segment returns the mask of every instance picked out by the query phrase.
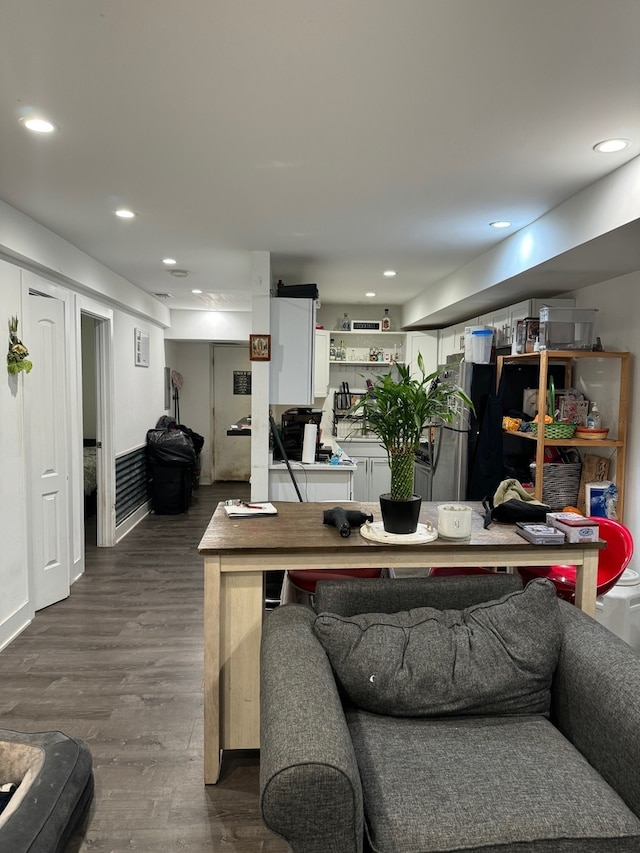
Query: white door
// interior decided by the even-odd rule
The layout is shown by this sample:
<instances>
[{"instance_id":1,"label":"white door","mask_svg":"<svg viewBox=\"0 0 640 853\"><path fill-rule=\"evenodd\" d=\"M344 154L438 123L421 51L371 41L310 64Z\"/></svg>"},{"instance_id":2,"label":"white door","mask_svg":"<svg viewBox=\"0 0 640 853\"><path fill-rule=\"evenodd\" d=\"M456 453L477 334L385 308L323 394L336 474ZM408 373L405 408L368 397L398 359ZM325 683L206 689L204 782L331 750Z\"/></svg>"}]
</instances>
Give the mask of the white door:
<instances>
[{"instance_id":1,"label":"white door","mask_svg":"<svg viewBox=\"0 0 640 853\"><path fill-rule=\"evenodd\" d=\"M29 331L28 344L33 368L25 384L29 390L29 406L28 410L30 443L31 513L29 528L31 554L30 565L30 594L35 611L69 596L69 539L67 421L65 398L65 382L66 374L64 324L64 304L60 300L29 294Z\"/></svg>"}]
</instances>

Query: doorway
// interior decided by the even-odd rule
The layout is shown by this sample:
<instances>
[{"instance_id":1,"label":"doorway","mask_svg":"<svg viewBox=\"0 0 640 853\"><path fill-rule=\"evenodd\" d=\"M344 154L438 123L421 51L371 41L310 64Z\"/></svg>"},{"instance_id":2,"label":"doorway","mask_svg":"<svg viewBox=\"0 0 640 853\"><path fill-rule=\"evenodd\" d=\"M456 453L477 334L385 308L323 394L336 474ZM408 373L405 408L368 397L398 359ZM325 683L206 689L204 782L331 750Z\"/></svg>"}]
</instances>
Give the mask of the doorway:
<instances>
[{"instance_id":1,"label":"doorway","mask_svg":"<svg viewBox=\"0 0 640 853\"><path fill-rule=\"evenodd\" d=\"M216 345L212 347L213 353L213 447L214 481L249 481L251 473L251 435L245 430L231 430L232 424L240 423L251 415L251 365L247 346L230 346Z\"/></svg>"},{"instance_id":2,"label":"doorway","mask_svg":"<svg viewBox=\"0 0 640 853\"><path fill-rule=\"evenodd\" d=\"M112 348L113 326L113 312L85 297L78 297L80 342L79 347L79 383L81 402L79 415L83 460L83 506L82 511L85 523L83 541L101 547L109 547L115 544L115 457L113 441L113 355Z\"/></svg>"},{"instance_id":3,"label":"doorway","mask_svg":"<svg viewBox=\"0 0 640 853\"><path fill-rule=\"evenodd\" d=\"M93 316L81 313L81 366L82 414L83 476L84 511L84 538L87 545L97 546L98 477L97 472L97 377L96 354L96 326L99 321Z\"/></svg>"}]
</instances>

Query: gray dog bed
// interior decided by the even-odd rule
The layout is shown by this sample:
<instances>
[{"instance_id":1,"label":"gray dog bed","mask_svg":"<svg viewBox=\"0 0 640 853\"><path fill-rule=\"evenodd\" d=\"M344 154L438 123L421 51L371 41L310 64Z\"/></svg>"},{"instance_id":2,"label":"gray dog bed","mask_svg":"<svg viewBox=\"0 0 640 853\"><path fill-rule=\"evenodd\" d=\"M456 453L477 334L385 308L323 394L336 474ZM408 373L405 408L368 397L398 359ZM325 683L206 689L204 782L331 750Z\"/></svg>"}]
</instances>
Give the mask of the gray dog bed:
<instances>
[{"instance_id":1,"label":"gray dog bed","mask_svg":"<svg viewBox=\"0 0 640 853\"><path fill-rule=\"evenodd\" d=\"M59 732L23 733L0 729L0 785L13 785L17 786L0 815L0 851L15 853L62 853L89 806L93 793L92 758L88 748L83 742Z\"/></svg>"}]
</instances>

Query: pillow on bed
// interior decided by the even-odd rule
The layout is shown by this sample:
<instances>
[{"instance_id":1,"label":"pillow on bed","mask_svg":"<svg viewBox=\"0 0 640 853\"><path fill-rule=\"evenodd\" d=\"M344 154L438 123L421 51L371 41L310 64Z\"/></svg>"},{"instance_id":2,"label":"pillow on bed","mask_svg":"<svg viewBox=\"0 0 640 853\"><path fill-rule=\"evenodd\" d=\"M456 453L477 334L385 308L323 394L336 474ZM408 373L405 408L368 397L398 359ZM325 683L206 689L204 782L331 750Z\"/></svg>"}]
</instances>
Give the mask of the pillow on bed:
<instances>
[{"instance_id":1,"label":"pillow on bed","mask_svg":"<svg viewBox=\"0 0 640 853\"><path fill-rule=\"evenodd\" d=\"M435 716L475 714L549 714L551 681L557 664L561 642L560 614L555 588L547 579L535 579L521 590L494 601L480 603L461 611L424 607L392 614L360 614L349 618L323 612L315 618L315 631L326 651L339 683L350 701L357 707L380 714L399 716Z\"/></svg>"}]
</instances>

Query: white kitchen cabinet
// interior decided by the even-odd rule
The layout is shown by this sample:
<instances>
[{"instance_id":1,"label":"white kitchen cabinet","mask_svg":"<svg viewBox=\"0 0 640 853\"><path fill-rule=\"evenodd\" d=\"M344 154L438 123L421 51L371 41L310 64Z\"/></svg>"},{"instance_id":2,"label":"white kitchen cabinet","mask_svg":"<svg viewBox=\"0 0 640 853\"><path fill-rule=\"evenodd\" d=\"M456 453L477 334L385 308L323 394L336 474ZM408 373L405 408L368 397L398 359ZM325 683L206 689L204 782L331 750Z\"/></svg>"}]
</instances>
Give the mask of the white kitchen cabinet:
<instances>
[{"instance_id":1,"label":"white kitchen cabinet","mask_svg":"<svg viewBox=\"0 0 640 853\"><path fill-rule=\"evenodd\" d=\"M270 313L271 335L270 388L269 402L273 405L312 406L314 402L315 344L315 299L278 297L271 299Z\"/></svg>"},{"instance_id":2,"label":"white kitchen cabinet","mask_svg":"<svg viewBox=\"0 0 640 853\"><path fill-rule=\"evenodd\" d=\"M462 356L464 349L464 341L465 327L468 325L477 325L477 317L463 323L448 327L444 329L440 330L438 344L438 364L446 364L448 356L458 355Z\"/></svg>"},{"instance_id":3,"label":"white kitchen cabinet","mask_svg":"<svg viewBox=\"0 0 640 853\"><path fill-rule=\"evenodd\" d=\"M348 465L333 466L326 463L316 463L308 464L293 461L290 464L304 502L341 501L353 500L355 467ZM285 463L273 463L269 468L269 500L278 501L295 502L299 499Z\"/></svg>"},{"instance_id":4,"label":"white kitchen cabinet","mask_svg":"<svg viewBox=\"0 0 640 853\"><path fill-rule=\"evenodd\" d=\"M375 441L345 441L340 443L348 456L358 462L354 477L354 501L377 501L380 494L388 493L390 489L391 477L386 450Z\"/></svg>"},{"instance_id":5,"label":"white kitchen cabinet","mask_svg":"<svg viewBox=\"0 0 640 853\"><path fill-rule=\"evenodd\" d=\"M408 332L406 336L406 341L407 363L412 374L418 374L418 355L421 354L424 362L425 371L427 375L435 371L438 365L438 334L437 330L428 331Z\"/></svg>"},{"instance_id":6,"label":"white kitchen cabinet","mask_svg":"<svg viewBox=\"0 0 640 853\"><path fill-rule=\"evenodd\" d=\"M479 317L477 325L490 327L494 332L493 342L496 347L511 346L512 325L511 316L511 307L503 307L489 312Z\"/></svg>"},{"instance_id":7,"label":"white kitchen cabinet","mask_svg":"<svg viewBox=\"0 0 640 853\"><path fill-rule=\"evenodd\" d=\"M330 337L332 333L328 330L320 329L316 329L315 334L314 377L314 396L317 398L327 396L329 392L330 376L330 366L329 357Z\"/></svg>"}]
</instances>

